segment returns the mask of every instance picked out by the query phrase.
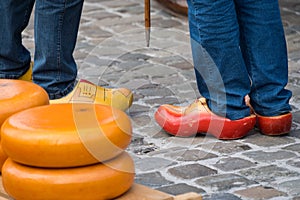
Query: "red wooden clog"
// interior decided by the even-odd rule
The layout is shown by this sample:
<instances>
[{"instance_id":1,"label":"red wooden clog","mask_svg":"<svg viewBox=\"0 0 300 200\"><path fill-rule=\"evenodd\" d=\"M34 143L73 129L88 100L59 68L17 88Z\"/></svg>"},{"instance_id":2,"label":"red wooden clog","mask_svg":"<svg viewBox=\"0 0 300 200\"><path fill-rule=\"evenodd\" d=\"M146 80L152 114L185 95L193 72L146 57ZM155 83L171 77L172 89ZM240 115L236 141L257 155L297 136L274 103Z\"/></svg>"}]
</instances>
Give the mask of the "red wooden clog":
<instances>
[{"instance_id":1,"label":"red wooden clog","mask_svg":"<svg viewBox=\"0 0 300 200\"><path fill-rule=\"evenodd\" d=\"M237 120L232 120L217 115L211 112L207 105L205 98L200 98L190 105L186 107L182 107L169 105L161 105L158 109L155 114L155 119L160 126L167 132L172 135L176 136L185 137L189 137L197 134L198 133L208 133L216 137L216 138L225 140L236 139L244 137L250 130L254 128L256 121L256 116L254 115Z\"/></svg>"},{"instance_id":2,"label":"red wooden clog","mask_svg":"<svg viewBox=\"0 0 300 200\"><path fill-rule=\"evenodd\" d=\"M268 135L272 136L281 135L287 134L290 130L292 125L292 113L282 114L284 115L275 116L271 117L263 116L256 114L257 118L257 126L260 130L262 134Z\"/></svg>"}]
</instances>

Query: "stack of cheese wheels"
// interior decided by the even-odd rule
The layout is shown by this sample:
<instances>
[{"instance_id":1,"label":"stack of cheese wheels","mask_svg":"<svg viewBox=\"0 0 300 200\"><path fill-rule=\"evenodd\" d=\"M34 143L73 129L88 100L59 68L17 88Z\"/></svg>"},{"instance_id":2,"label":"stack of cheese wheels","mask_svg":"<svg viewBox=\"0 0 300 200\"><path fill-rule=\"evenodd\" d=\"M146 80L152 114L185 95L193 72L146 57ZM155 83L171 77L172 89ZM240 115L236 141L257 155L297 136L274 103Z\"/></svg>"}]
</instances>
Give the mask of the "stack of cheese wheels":
<instances>
[{"instance_id":1,"label":"stack of cheese wheels","mask_svg":"<svg viewBox=\"0 0 300 200\"><path fill-rule=\"evenodd\" d=\"M50 104L49 103L48 95L44 89L37 85L31 82L29 82L18 80L0 79L0 128L5 120L10 116L16 113L26 109L38 106ZM3 151L0 144L0 171L4 162L7 158L6 154Z\"/></svg>"},{"instance_id":2,"label":"stack of cheese wheels","mask_svg":"<svg viewBox=\"0 0 300 200\"><path fill-rule=\"evenodd\" d=\"M112 199L119 196L124 193L130 188L134 181L134 164L132 159L125 151L131 140L132 129L129 117L122 111L108 106L96 104L84 104L77 103L73 104L56 104L37 107L20 112L8 118L3 125L1 130L3 151L10 157L3 166L2 173L3 185L6 192L16 200L20 199L37 200L45 199L54 200L83 199L87 200L100 199Z\"/></svg>"}]
</instances>

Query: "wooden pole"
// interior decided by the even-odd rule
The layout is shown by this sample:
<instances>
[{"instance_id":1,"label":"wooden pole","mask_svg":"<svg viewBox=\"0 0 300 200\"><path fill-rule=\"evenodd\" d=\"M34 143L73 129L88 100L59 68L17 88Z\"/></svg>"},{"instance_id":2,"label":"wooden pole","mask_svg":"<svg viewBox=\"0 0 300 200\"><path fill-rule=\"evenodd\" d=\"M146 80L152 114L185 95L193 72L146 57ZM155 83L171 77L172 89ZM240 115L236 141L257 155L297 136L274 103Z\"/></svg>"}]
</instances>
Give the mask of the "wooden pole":
<instances>
[{"instance_id":1,"label":"wooden pole","mask_svg":"<svg viewBox=\"0 0 300 200\"><path fill-rule=\"evenodd\" d=\"M143 9L145 9L144 14L145 12L145 26L146 42L148 48L150 44L150 34L151 22L151 18L150 14L151 10L150 0L144 0L145 4L145 8Z\"/></svg>"}]
</instances>

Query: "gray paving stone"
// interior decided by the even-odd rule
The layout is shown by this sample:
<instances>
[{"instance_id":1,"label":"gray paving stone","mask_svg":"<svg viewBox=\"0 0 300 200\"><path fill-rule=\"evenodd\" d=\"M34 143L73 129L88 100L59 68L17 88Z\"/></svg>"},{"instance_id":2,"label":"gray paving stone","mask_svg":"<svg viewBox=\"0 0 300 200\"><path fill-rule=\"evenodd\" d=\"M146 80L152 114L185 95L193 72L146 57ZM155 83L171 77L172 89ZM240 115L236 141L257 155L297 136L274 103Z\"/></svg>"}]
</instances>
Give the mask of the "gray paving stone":
<instances>
[{"instance_id":1,"label":"gray paving stone","mask_svg":"<svg viewBox=\"0 0 300 200\"><path fill-rule=\"evenodd\" d=\"M226 193L214 193L216 194L208 195L203 196L203 200L240 200L242 199L232 194Z\"/></svg>"},{"instance_id":2,"label":"gray paving stone","mask_svg":"<svg viewBox=\"0 0 300 200\"><path fill-rule=\"evenodd\" d=\"M149 112L150 108L149 106L142 105L135 103L133 103L133 104L129 109L130 116L134 116L144 114Z\"/></svg>"},{"instance_id":3,"label":"gray paving stone","mask_svg":"<svg viewBox=\"0 0 300 200\"><path fill-rule=\"evenodd\" d=\"M289 150L295 152L296 152L300 153L300 145L298 144L294 144L290 145L282 149Z\"/></svg>"},{"instance_id":4,"label":"gray paving stone","mask_svg":"<svg viewBox=\"0 0 300 200\"><path fill-rule=\"evenodd\" d=\"M92 19L94 20L99 20L107 18L121 18L121 16L114 13L108 12L102 9L98 9L94 10L91 10L94 12L84 12L87 13L83 15L83 18L88 17L94 18Z\"/></svg>"},{"instance_id":5,"label":"gray paving stone","mask_svg":"<svg viewBox=\"0 0 300 200\"><path fill-rule=\"evenodd\" d=\"M105 73L103 72L108 69L111 62L111 60L100 58L99 57L95 55L90 54L88 55L84 58L84 63L87 64L92 64L94 67L95 65L94 69L97 74L97 71L101 71L101 73ZM101 67L103 68L103 70L99 70L98 68ZM86 75L86 68L83 70L85 70L84 72ZM102 74L98 74L96 75L100 75ZM95 68L96 66L97 68Z\"/></svg>"},{"instance_id":6,"label":"gray paving stone","mask_svg":"<svg viewBox=\"0 0 300 200\"><path fill-rule=\"evenodd\" d=\"M294 112L293 115L293 121L294 121L298 123L300 123L300 111L296 112ZM299 83L298 85L300 85L300 80Z\"/></svg>"},{"instance_id":7,"label":"gray paving stone","mask_svg":"<svg viewBox=\"0 0 300 200\"><path fill-rule=\"evenodd\" d=\"M299 138L300 138L300 130L299 129L297 130L292 130L289 134L290 137Z\"/></svg>"},{"instance_id":8,"label":"gray paving stone","mask_svg":"<svg viewBox=\"0 0 300 200\"><path fill-rule=\"evenodd\" d=\"M146 61L152 57L149 56L141 53L133 52L128 52L119 57L119 59L126 61Z\"/></svg>"},{"instance_id":9,"label":"gray paving stone","mask_svg":"<svg viewBox=\"0 0 300 200\"><path fill-rule=\"evenodd\" d=\"M94 0L88 0L88 2L93 3L98 3L100 1ZM106 1L110 1L108 0L102 0L103 2Z\"/></svg>"},{"instance_id":10,"label":"gray paving stone","mask_svg":"<svg viewBox=\"0 0 300 200\"><path fill-rule=\"evenodd\" d=\"M216 141L215 143L203 144L199 145L199 147L203 148L208 151L214 151L222 154L223 155L227 155L234 154L234 153L247 151L252 149L249 145L238 142L232 141L228 142L224 142Z\"/></svg>"},{"instance_id":11,"label":"gray paving stone","mask_svg":"<svg viewBox=\"0 0 300 200\"><path fill-rule=\"evenodd\" d=\"M167 139L171 136L170 135L159 127L159 128L158 132L157 130L156 133L152 135L152 138L157 139Z\"/></svg>"},{"instance_id":12,"label":"gray paving stone","mask_svg":"<svg viewBox=\"0 0 300 200\"><path fill-rule=\"evenodd\" d=\"M103 30L100 28L96 26L92 27L94 26L89 25L89 27L85 28L85 34L88 34L90 38L105 38L113 36L111 35L113 34L107 31Z\"/></svg>"},{"instance_id":13,"label":"gray paving stone","mask_svg":"<svg viewBox=\"0 0 300 200\"><path fill-rule=\"evenodd\" d=\"M277 197L287 196L287 194L283 192L277 190L273 188L258 186L254 187L253 187L241 190L236 191L234 192L238 195L240 195L244 198L255 199L261 199L259 200L267 199L271 199Z\"/></svg>"},{"instance_id":14,"label":"gray paving stone","mask_svg":"<svg viewBox=\"0 0 300 200\"><path fill-rule=\"evenodd\" d=\"M152 23L153 23L153 27L166 28L171 28L176 27L181 25L181 23L176 20L171 19L167 19L159 18L158 19L154 19Z\"/></svg>"},{"instance_id":15,"label":"gray paving stone","mask_svg":"<svg viewBox=\"0 0 300 200\"><path fill-rule=\"evenodd\" d=\"M270 162L280 160L288 159L294 157L296 157L296 154L294 153L289 152L285 151L279 150L275 152L265 152L260 150L258 151L254 151L243 153L243 155L244 155L255 160L265 162Z\"/></svg>"},{"instance_id":16,"label":"gray paving stone","mask_svg":"<svg viewBox=\"0 0 300 200\"><path fill-rule=\"evenodd\" d=\"M152 62L157 63L162 63L166 65L171 66L175 64L180 63L186 62L190 64L185 58L179 55L172 55L171 51L170 53L168 52L169 53L165 56L161 57L154 57L150 60L152 60ZM193 67L189 68L192 69L193 69Z\"/></svg>"},{"instance_id":17,"label":"gray paving stone","mask_svg":"<svg viewBox=\"0 0 300 200\"><path fill-rule=\"evenodd\" d=\"M211 137L203 137L203 135L196 135L198 136L190 137L168 137L165 142L172 146L181 146L186 148L190 148L190 149L194 147L194 145L200 144L203 143L212 143L216 141L215 138ZM196 148L198 149L199 148L195 147ZM209 151L208 151L206 152L211 152Z\"/></svg>"},{"instance_id":18,"label":"gray paving stone","mask_svg":"<svg viewBox=\"0 0 300 200\"><path fill-rule=\"evenodd\" d=\"M205 193L205 191L203 189L188 185L189 184L182 183L178 183L180 184L175 184L162 187L156 188L157 190L173 195L178 195L191 192L200 193Z\"/></svg>"},{"instance_id":19,"label":"gray paving stone","mask_svg":"<svg viewBox=\"0 0 300 200\"><path fill-rule=\"evenodd\" d=\"M168 185L173 183L173 182L168 180L164 177L162 176L160 172L151 172L153 173L138 174L135 178L135 182L137 183L151 187L160 187L164 185Z\"/></svg>"},{"instance_id":20,"label":"gray paving stone","mask_svg":"<svg viewBox=\"0 0 300 200\"><path fill-rule=\"evenodd\" d=\"M167 104L176 105L180 103L180 99L179 99L175 97L161 97L163 98L159 97L161 98L154 98L145 100L145 104L146 103L150 105L160 105Z\"/></svg>"},{"instance_id":21,"label":"gray paving stone","mask_svg":"<svg viewBox=\"0 0 300 200\"><path fill-rule=\"evenodd\" d=\"M124 13L124 14L128 13L137 14L143 14L144 12L144 10L140 8L142 7L138 5L138 6L122 7L117 9L117 12Z\"/></svg>"},{"instance_id":22,"label":"gray paving stone","mask_svg":"<svg viewBox=\"0 0 300 200\"><path fill-rule=\"evenodd\" d=\"M194 69L193 64L184 59L182 59L182 61L175 62L170 64L170 66L180 69L185 70L192 70Z\"/></svg>"},{"instance_id":23,"label":"gray paving stone","mask_svg":"<svg viewBox=\"0 0 300 200\"><path fill-rule=\"evenodd\" d=\"M115 60L121 56L122 55L128 52L125 51L127 50L124 50L116 46L97 46L93 51L94 54L98 54L98 56L106 57L110 57L114 60Z\"/></svg>"},{"instance_id":24,"label":"gray paving stone","mask_svg":"<svg viewBox=\"0 0 300 200\"><path fill-rule=\"evenodd\" d=\"M285 168L279 167L275 165L268 165L270 166L266 166L260 167L247 169L245 170L241 170L239 173L244 176L251 180L253 180L261 182L265 182L270 183L275 181L279 181L283 178L287 178L289 177L291 178L299 176L299 173Z\"/></svg>"},{"instance_id":25,"label":"gray paving stone","mask_svg":"<svg viewBox=\"0 0 300 200\"><path fill-rule=\"evenodd\" d=\"M287 192L295 196L296 196L300 195L300 179L296 179L298 180L293 180L284 182L279 184L279 188L285 189Z\"/></svg>"},{"instance_id":26,"label":"gray paving stone","mask_svg":"<svg viewBox=\"0 0 300 200\"><path fill-rule=\"evenodd\" d=\"M113 19L107 18L103 19L98 21L102 26L112 28L116 28L119 26L121 26L122 27L118 29L119 31L119 33L123 31L132 30L132 29L136 23L142 23L144 22L143 15L139 15L135 16L131 16L122 18L111 18ZM144 35L142 35L138 34L140 35L128 36L124 36L123 38L124 40L133 42L136 41L142 41L143 38L144 40ZM137 28L136 26L135 28Z\"/></svg>"},{"instance_id":27,"label":"gray paving stone","mask_svg":"<svg viewBox=\"0 0 300 200\"><path fill-rule=\"evenodd\" d=\"M245 178L239 175L235 174L219 174L221 175L217 175L200 178L195 181L198 185L208 187L215 192L220 191L227 191L233 188L249 186L257 183L256 181L252 181Z\"/></svg>"},{"instance_id":28,"label":"gray paving stone","mask_svg":"<svg viewBox=\"0 0 300 200\"><path fill-rule=\"evenodd\" d=\"M147 158L142 158L136 161L135 163L135 167L140 170L143 171L157 170L168 167L168 166L176 164L176 162L161 158L153 157L145 157Z\"/></svg>"},{"instance_id":29,"label":"gray paving stone","mask_svg":"<svg viewBox=\"0 0 300 200\"><path fill-rule=\"evenodd\" d=\"M102 2L102 5L113 8L118 8L122 7L135 6L139 4L131 1L125 0L115 0L113 1L106 1Z\"/></svg>"},{"instance_id":30,"label":"gray paving stone","mask_svg":"<svg viewBox=\"0 0 300 200\"><path fill-rule=\"evenodd\" d=\"M168 49L173 48L178 45L176 45L176 44L168 40L156 40L155 38L151 40L151 45L158 49Z\"/></svg>"},{"instance_id":31,"label":"gray paving stone","mask_svg":"<svg viewBox=\"0 0 300 200\"><path fill-rule=\"evenodd\" d=\"M287 161L288 166L289 165L297 168L300 168L300 158L296 158L298 159Z\"/></svg>"},{"instance_id":32,"label":"gray paving stone","mask_svg":"<svg viewBox=\"0 0 300 200\"><path fill-rule=\"evenodd\" d=\"M272 147L272 146L288 144L295 142L295 140L287 137L273 137L267 136L260 134L254 134L244 139L245 144L246 143L249 143L257 145L263 147Z\"/></svg>"},{"instance_id":33,"label":"gray paving stone","mask_svg":"<svg viewBox=\"0 0 300 200\"><path fill-rule=\"evenodd\" d=\"M143 127L149 125L152 121L153 120L152 117L145 115L138 115L140 116L135 116L131 117L133 125L138 128L139 127Z\"/></svg>"},{"instance_id":34,"label":"gray paving stone","mask_svg":"<svg viewBox=\"0 0 300 200\"><path fill-rule=\"evenodd\" d=\"M181 161L196 161L209 159L218 157L217 155L203 151L195 149L188 150L186 149L182 149L184 150L173 152L171 152L171 151L165 154L164 155L164 156L169 157L176 160Z\"/></svg>"},{"instance_id":35,"label":"gray paving stone","mask_svg":"<svg viewBox=\"0 0 300 200\"><path fill-rule=\"evenodd\" d=\"M217 171L215 170L199 164L186 164L188 165L179 166L168 169L168 173L169 173L174 176L183 179L190 179L199 178L197 177L212 175L217 173Z\"/></svg>"},{"instance_id":36,"label":"gray paving stone","mask_svg":"<svg viewBox=\"0 0 300 200\"><path fill-rule=\"evenodd\" d=\"M174 95L174 91L173 93L172 90L163 87L155 84L149 84L141 87L136 90L137 93L140 93L145 96L170 96Z\"/></svg>"},{"instance_id":37,"label":"gray paving stone","mask_svg":"<svg viewBox=\"0 0 300 200\"><path fill-rule=\"evenodd\" d=\"M143 155L148 154L154 151L159 148L155 144L146 142L145 141L143 136L135 134L133 134L131 142L128 148L126 149L132 152L137 155Z\"/></svg>"},{"instance_id":38,"label":"gray paving stone","mask_svg":"<svg viewBox=\"0 0 300 200\"><path fill-rule=\"evenodd\" d=\"M157 151L153 152L152 152L148 155L155 156L164 156L164 157L171 152L175 152L173 153L180 152L188 149L184 147L171 147L169 148L162 148Z\"/></svg>"},{"instance_id":39,"label":"gray paving stone","mask_svg":"<svg viewBox=\"0 0 300 200\"><path fill-rule=\"evenodd\" d=\"M167 66L169 65L162 64L158 64L154 66L150 64L149 65L145 65L141 68L140 68L138 72L142 74L147 75L149 77L154 78L154 79L158 77L158 78L172 76L177 74L178 72L178 70L174 68Z\"/></svg>"},{"instance_id":40,"label":"gray paving stone","mask_svg":"<svg viewBox=\"0 0 300 200\"><path fill-rule=\"evenodd\" d=\"M84 4L82 15L82 18L85 18L83 17L91 12L95 11L104 10L103 8L97 7L93 5L89 4ZM92 0L91 1L89 0L89 2L94 1ZM82 22L81 23L82 25Z\"/></svg>"},{"instance_id":41,"label":"gray paving stone","mask_svg":"<svg viewBox=\"0 0 300 200\"><path fill-rule=\"evenodd\" d=\"M173 74L169 76L164 76L158 77L160 76L153 77L153 81L158 84L174 85L175 84L179 82L183 82L184 81L183 77L181 77L177 74Z\"/></svg>"},{"instance_id":42,"label":"gray paving stone","mask_svg":"<svg viewBox=\"0 0 300 200\"><path fill-rule=\"evenodd\" d=\"M219 160L216 164L214 164L215 167L223 171L227 171L225 172L236 170L247 168L249 168L255 166L256 164L247 160L239 158L230 157L228 158L223 158Z\"/></svg>"}]
</instances>

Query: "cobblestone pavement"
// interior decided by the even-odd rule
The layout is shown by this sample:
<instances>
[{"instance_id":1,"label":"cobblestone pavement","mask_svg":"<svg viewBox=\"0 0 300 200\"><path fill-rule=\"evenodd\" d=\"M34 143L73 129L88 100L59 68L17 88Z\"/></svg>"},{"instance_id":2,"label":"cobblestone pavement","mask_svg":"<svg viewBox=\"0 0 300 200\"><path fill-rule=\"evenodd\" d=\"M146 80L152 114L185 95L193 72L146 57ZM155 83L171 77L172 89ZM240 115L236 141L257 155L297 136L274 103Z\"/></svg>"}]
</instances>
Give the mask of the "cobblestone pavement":
<instances>
[{"instance_id":1,"label":"cobblestone pavement","mask_svg":"<svg viewBox=\"0 0 300 200\"><path fill-rule=\"evenodd\" d=\"M197 91L191 57L187 18L167 11L156 2L152 0L152 26L150 48L146 47L145 37L143 25L144 21L143 0L86 0L85 2L75 55L79 66L79 78L84 78L103 86L112 87L128 87L134 91L135 101L127 114L132 118L134 137L128 150L134 158L136 165L136 182L143 184L174 195L192 191L202 194L205 200L272 199L280 200L291 199L300 200L300 49L300 2L296 0L284 0L280 1L288 46L290 71L288 88L292 90L294 95L291 101L293 108L294 118L292 130L286 137L267 137L254 130L243 139L231 141L221 141L209 136L201 135L191 138L178 138L170 136L160 129L154 120L153 115L159 105L164 103L186 105L199 96ZM30 25L24 34L24 44L33 51L33 25L31 20Z\"/></svg>"}]
</instances>

